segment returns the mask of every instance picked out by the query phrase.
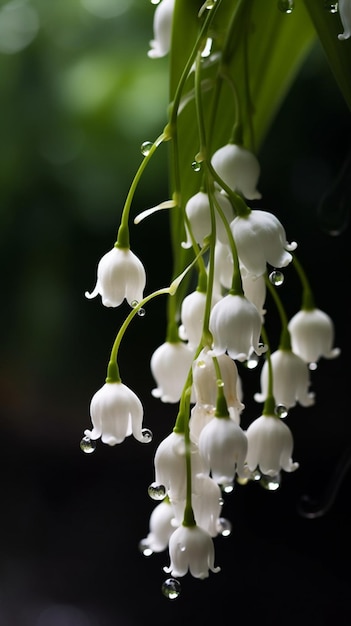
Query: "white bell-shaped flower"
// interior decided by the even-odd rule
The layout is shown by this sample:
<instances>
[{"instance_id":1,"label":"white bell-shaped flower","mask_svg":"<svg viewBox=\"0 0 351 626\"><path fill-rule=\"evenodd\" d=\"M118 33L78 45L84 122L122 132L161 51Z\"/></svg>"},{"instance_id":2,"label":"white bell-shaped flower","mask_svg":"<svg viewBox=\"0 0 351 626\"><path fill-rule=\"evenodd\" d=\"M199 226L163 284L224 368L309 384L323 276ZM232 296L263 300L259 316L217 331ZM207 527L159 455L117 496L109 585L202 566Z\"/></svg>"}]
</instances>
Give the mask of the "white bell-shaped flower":
<instances>
[{"instance_id":1,"label":"white bell-shaped flower","mask_svg":"<svg viewBox=\"0 0 351 626\"><path fill-rule=\"evenodd\" d=\"M339 34L338 37L339 40L345 40L351 37L351 0L338 0L338 11L343 28L344 32Z\"/></svg>"},{"instance_id":2,"label":"white bell-shaped flower","mask_svg":"<svg viewBox=\"0 0 351 626\"><path fill-rule=\"evenodd\" d=\"M120 305L125 298L131 306L142 300L146 282L146 278L144 266L135 254L128 248L122 248L114 246L112 250L105 254L98 263L97 274L97 283L92 293L86 292L85 296L90 299L95 297L100 293L103 305L107 307L116 307Z\"/></svg>"},{"instance_id":3,"label":"white bell-shaped flower","mask_svg":"<svg viewBox=\"0 0 351 626\"><path fill-rule=\"evenodd\" d=\"M121 382L110 382L104 384L94 395L90 404L90 413L93 426L93 430L85 430L84 434L91 439L95 440L101 437L102 442L112 446L123 442L126 437L132 434L138 441L143 442L147 441L142 431L143 409L142 405L139 399L133 391Z\"/></svg>"},{"instance_id":4,"label":"white bell-shaped flower","mask_svg":"<svg viewBox=\"0 0 351 626\"><path fill-rule=\"evenodd\" d=\"M197 401L191 409L191 416L189 421L190 435L193 442L197 444L199 439L200 434L202 430L211 419L213 419L215 411L215 406L207 404L206 405L200 404Z\"/></svg>"},{"instance_id":5,"label":"white bell-shaped flower","mask_svg":"<svg viewBox=\"0 0 351 626\"><path fill-rule=\"evenodd\" d=\"M243 290L245 295L248 300L254 304L259 312L260 312L262 321L263 321L266 311L264 308L266 297L266 285L264 276L255 277L251 274L247 274L243 272L242 275L242 280Z\"/></svg>"},{"instance_id":6,"label":"white bell-shaped flower","mask_svg":"<svg viewBox=\"0 0 351 626\"><path fill-rule=\"evenodd\" d=\"M231 224L231 228L236 244L240 262L247 272L257 277L265 274L267 267L267 263L274 267L281 268L287 266L292 260L291 251L295 250L297 246L296 242L287 243L285 231L281 223L276 216L269 212L260 210L251 210L249 214L243 217L237 216Z\"/></svg>"},{"instance_id":7,"label":"white bell-shaped flower","mask_svg":"<svg viewBox=\"0 0 351 626\"><path fill-rule=\"evenodd\" d=\"M185 208L186 213L188 217L193 235L197 243L202 246L205 238L211 234L212 228L210 202L208 195L204 191L199 191L187 201ZM217 191L214 194L215 200L221 208L229 225L233 221L234 214L232 206L228 198L223 194ZM228 239L224 224L218 212L215 208L215 202L214 204L216 229L216 239L223 243L227 243ZM186 226L187 241L182 243L183 248L190 248L192 244L189 233Z\"/></svg>"},{"instance_id":8,"label":"white bell-shaped flower","mask_svg":"<svg viewBox=\"0 0 351 626\"><path fill-rule=\"evenodd\" d=\"M172 432L160 443L156 450L154 459L155 477L156 484L164 486L171 500L178 500L185 499L187 482L186 475L185 444L184 435L176 432ZM191 457L192 477L199 473L202 473L204 469L203 463L196 445L191 443Z\"/></svg>"},{"instance_id":9,"label":"white bell-shaped flower","mask_svg":"<svg viewBox=\"0 0 351 626\"><path fill-rule=\"evenodd\" d=\"M298 468L299 464L292 461L293 443L293 436L288 426L278 416L262 415L251 423L246 432L248 443L248 450L246 459L248 468L252 472L257 469L263 474L269 476L277 476L281 470L288 472L292 472Z\"/></svg>"},{"instance_id":10,"label":"white bell-shaped flower","mask_svg":"<svg viewBox=\"0 0 351 626\"><path fill-rule=\"evenodd\" d=\"M319 309L315 308L311 310L301 310L292 317L288 325L291 338L292 350L307 363L317 363L321 357L328 359L336 358L340 353L340 348L332 348L334 341L334 325L332 319L324 312Z\"/></svg>"},{"instance_id":11,"label":"white bell-shaped flower","mask_svg":"<svg viewBox=\"0 0 351 626\"><path fill-rule=\"evenodd\" d=\"M175 520L173 508L168 498L167 498L155 506L151 514L149 522L149 532L147 536L143 541L144 545L148 547L150 551L155 553L164 551L168 547L169 539L175 529L178 525Z\"/></svg>"},{"instance_id":12,"label":"white bell-shaped flower","mask_svg":"<svg viewBox=\"0 0 351 626\"><path fill-rule=\"evenodd\" d=\"M204 579L209 576L209 571L216 573L220 571L220 568L214 566L215 555L213 541L209 533L198 526L188 526L180 525L174 532L170 538L169 544L170 566L164 568L164 571L171 574L175 578L183 576L189 571L194 578Z\"/></svg>"},{"instance_id":13,"label":"white bell-shaped flower","mask_svg":"<svg viewBox=\"0 0 351 626\"><path fill-rule=\"evenodd\" d=\"M246 199L253 200L262 198L261 193L256 189L260 174L260 165L256 156L244 147L232 143L219 148L213 155L211 161L213 167L229 188L242 194Z\"/></svg>"},{"instance_id":14,"label":"white bell-shaped flower","mask_svg":"<svg viewBox=\"0 0 351 626\"><path fill-rule=\"evenodd\" d=\"M194 352L188 345L180 341L175 343L166 341L153 352L150 364L152 374L158 386L152 390L152 395L165 403L175 403L179 401L193 360Z\"/></svg>"},{"instance_id":15,"label":"white bell-shaped flower","mask_svg":"<svg viewBox=\"0 0 351 626\"><path fill-rule=\"evenodd\" d=\"M150 48L147 55L151 58L158 58L166 56L170 50L173 15L175 0L161 0L155 9L153 23L153 31L154 37L150 42Z\"/></svg>"},{"instance_id":16,"label":"white bell-shaped flower","mask_svg":"<svg viewBox=\"0 0 351 626\"><path fill-rule=\"evenodd\" d=\"M273 395L277 404L285 406L288 409L294 407L297 402L301 405L307 407L314 404L315 394L309 391L310 381L310 371L306 362L301 358L290 350L279 349L271 354L271 359L273 378ZM269 375L268 362L266 360L262 368L260 380L261 388L261 393L257 393L253 396L257 402L265 402L268 392L268 379Z\"/></svg>"},{"instance_id":17,"label":"white bell-shaped flower","mask_svg":"<svg viewBox=\"0 0 351 626\"><path fill-rule=\"evenodd\" d=\"M207 469L210 470L212 478L219 484L222 485L233 483L237 473L240 478L246 478L245 466L245 462L247 451L247 438L240 426L233 420L229 417L214 417L203 429L199 438L199 451Z\"/></svg>"},{"instance_id":18,"label":"white bell-shaped flower","mask_svg":"<svg viewBox=\"0 0 351 626\"><path fill-rule=\"evenodd\" d=\"M220 487L210 476L203 474L199 474L194 477L192 484L193 489L192 494L192 507L197 525L207 532L213 537L217 536L218 532L218 519L220 516L223 504L222 493ZM186 500L177 501L172 498L172 506L174 510L176 525L180 525L183 521Z\"/></svg>"},{"instance_id":19,"label":"white bell-shaped flower","mask_svg":"<svg viewBox=\"0 0 351 626\"><path fill-rule=\"evenodd\" d=\"M229 290L231 287L233 275L233 257L229 245L221 243L220 241L216 241L215 248L214 273L214 284L213 286L214 292L221 294L222 292L222 288Z\"/></svg>"},{"instance_id":20,"label":"white bell-shaped flower","mask_svg":"<svg viewBox=\"0 0 351 626\"><path fill-rule=\"evenodd\" d=\"M192 365L194 394L198 405L212 407L216 406L219 382L213 360L213 356L208 347L204 347ZM241 403L240 392L241 388L238 382L238 372L236 364L228 354L220 354L217 358L221 376L220 380L228 407L232 407L241 411L245 406Z\"/></svg>"},{"instance_id":21,"label":"white bell-shaped flower","mask_svg":"<svg viewBox=\"0 0 351 626\"><path fill-rule=\"evenodd\" d=\"M217 356L227 351L231 358L242 362L248 359L252 349L259 355L263 354L267 348L266 346L260 346L259 342L261 330L261 316L257 309L246 297L229 293L213 307L210 317L209 327L213 337L213 349L212 353Z\"/></svg>"},{"instance_id":22,"label":"white bell-shaped flower","mask_svg":"<svg viewBox=\"0 0 351 626\"><path fill-rule=\"evenodd\" d=\"M183 340L187 340L189 347L195 350L200 343L202 334L204 317L207 297L205 292L195 290L186 296L183 301L181 307L181 325L179 328L179 335ZM219 294L214 294L212 298L212 306L222 298Z\"/></svg>"}]
</instances>

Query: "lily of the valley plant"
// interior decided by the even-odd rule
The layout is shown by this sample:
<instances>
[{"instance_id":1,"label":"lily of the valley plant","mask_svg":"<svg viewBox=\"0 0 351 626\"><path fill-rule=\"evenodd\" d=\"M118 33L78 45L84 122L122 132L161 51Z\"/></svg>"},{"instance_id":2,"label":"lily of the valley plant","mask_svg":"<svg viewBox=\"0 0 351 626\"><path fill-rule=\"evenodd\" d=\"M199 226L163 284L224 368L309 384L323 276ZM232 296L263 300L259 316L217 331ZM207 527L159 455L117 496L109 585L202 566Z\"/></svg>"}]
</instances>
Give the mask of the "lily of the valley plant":
<instances>
[{"instance_id":1,"label":"lily of the valley plant","mask_svg":"<svg viewBox=\"0 0 351 626\"><path fill-rule=\"evenodd\" d=\"M94 449L97 439L113 447L132 434L139 442L151 442L153 435L144 425L144 405L138 396L137 382L122 380L117 360L125 331L137 315L143 315L150 300L160 297L168 300L164 342L144 357L156 382L151 395L174 406L174 427L165 439L157 444L148 495L156 502L139 548L145 556L165 551L163 594L172 599L180 594L179 578L187 574L202 579L219 571L213 542L217 536L230 534L231 523L221 515L224 498L231 493L236 482L243 486L254 480L272 491L280 485L283 473L296 471L299 463L293 459L293 432L289 424L289 413L298 405L309 408L316 400L309 377L320 359L332 359L340 353L334 345L334 325L328 313L319 309L305 270L298 259L299 246L262 197L258 152L285 93L314 40L320 39L347 104L351 105L350 49L344 50L351 32L351 0L335 2L294 0L162 0L155 6L149 5L155 19L148 52L150 63L169 55L169 103L163 129L154 141L143 141L141 163L124 204L116 239L98 264L96 286L86 297L101 296L102 305L118 308L124 301L130 310L114 341L104 383L91 400L92 430L86 429L80 446L86 453ZM171 233L173 273L167 286L145 295L147 269L133 251L133 228L143 228L144 219L157 221L159 211L168 211ZM147 164L165 150L170 162L169 197L131 218L134 191L147 173ZM297 273L301 287L294 316L288 319L279 287L284 282L284 268L290 265ZM240 423L245 404L245 386L242 379L256 366L261 367L260 386L254 396L258 406L245 430ZM269 337L265 323L272 307L279 313L280 325L278 341Z\"/></svg>"}]
</instances>

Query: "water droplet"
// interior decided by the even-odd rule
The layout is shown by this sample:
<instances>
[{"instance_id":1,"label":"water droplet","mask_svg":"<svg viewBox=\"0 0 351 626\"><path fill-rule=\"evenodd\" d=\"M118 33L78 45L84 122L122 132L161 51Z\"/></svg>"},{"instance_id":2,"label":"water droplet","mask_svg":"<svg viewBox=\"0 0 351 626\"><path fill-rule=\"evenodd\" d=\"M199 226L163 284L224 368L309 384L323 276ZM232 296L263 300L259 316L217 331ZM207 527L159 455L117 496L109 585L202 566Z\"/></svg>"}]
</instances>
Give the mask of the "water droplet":
<instances>
[{"instance_id":1,"label":"water droplet","mask_svg":"<svg viewBox=\"0 0 351 626\"><path fill-rule=\"evenodd\" d=\"M192 164L192 169L196 172L202 171L201 170L201 163L195 160Z\"/></svg>"},{"instance_id":2,"label":"water droplet","mask_svg":"<svg viewBox=\"0 0 351 626\"><path fill-rule=\"evenodd\" d=\"M234 485L233 482L229 482L221 485L222 491L227 494L231 493L234 489Z\"/></svg>"},{"instance_id":3,"label":"water droplet","mask_svg":"<svg viewBox=\"0 0 351 626\"><path fill-rule=\"evenodd\" d=\"M145 443L149 443L151 442L153 438L153 434L151 430L147 428L143 428L141 432L142 432L143 442Z\"/></svg>"},{"instance_id":4,"label":"water droplet","mask_svg":"<svg viewBox=\"0 0 351 626\"><path fill-rule=\"evenodd\" d=\"M152 148L154 144L153 143L149 141L144 141L146 142L143 142L140 149L142 154L145 156L147 156Z\"/></svg>"},{"instance_id":5,"label":"water droplet","mask_svg":"<svg viewBox=\"0 0 351 626\"><path fill-rule=\"evenodd\" d=\"M148 490L148 495L154 500L162 500L165 498L166 494L166 488L164 485L154 482L149 485Z\"/></svg>"},{"instance_id":6,"label":"water droplet","mask_svg":"<svg viewBox=\"0 0 351 626\"><path fill-rule=\"evenodd\" d=\"M95 451L96 447L96 442L95 440L91 440L88 436L84 436L81 440L80 443L80 447L83 452L87 454L89 454Z\"/></svg>"},{"instance_id":7,"label":"water droplet","mask_svg":"<svg viewBox=\"0 0 351 626\"><path fill-rule=\"evenodd\" d=\"M205 361L201 360L199 360L195 363L197 363L197 367L201 368L205 368L206 366L206 365Z\"/></svg>"},{"instance_id":8,"label":"water droplet","mask_svg":"<svg viewBox=\"0 0 351 626\"><path fill-rule=\"evenodd\" d=\"M315 371L317 369L318 365L316 362L310 362L308 366L310 371Z\"/></svg>"},{"instance_id":9,"label":"water droplet","mask_svg":"<svg viewBox=\"0 0 351 626\"><path fill-rule=\"evenodd\" d=\"M179 596L181 592L181 586L178 580L177 580L173 578L167 578L162 585L162 592L165 597L171 600L177 599Z\"/></svg>"},{"instance_id":10,"label":"water droplet","mask_svg":"<svg viewBox=\"0 0 351 626\"><path fill-rule=\"evenodd\" d=\"M216 383L218 388L223 388L224 386L224 381L221 379L217 379Z\"/></svg>"},{"instance_id":11,"label":"water droplet","mask_svg":"<svg viewBox=\"0 0 351 626\"><path fill-rule=\"evenodd\" d=\"M134 308L138 305L138 301L137 300L133 300L131 303L131 307Z\"/></svg>"},{"instance_id":12,"label":"water droplet","mask_svg":"<svg viewBox=\"0 0 351 626\"><path fill-rule=\"evenodd\" d=\"M224 537L226 537L230 535L232 531L232 525L231 523L228 519L221 517L219 518L218 518L216 526L217 528L218 533L222 535Z\"/></svg>"},{"instance_id":13,"label":"water droplet","mask_svg":"<svg viewBox=\"0 0 351 626\"><path fill-rule=\"evenodd\" d=\"M259 357L255 352L253 349L249 355L248 359L245 363L246 367L249 369L255 369L257 366L259 362Z\"/></svg>"},{"instance_id":14,"label":"water droplet","mask_svg":"<svg viewBox=\"0 0 351 626\"><path fill-rule=\"evenodd\" d=\"M140 308L137 313L138 316L143 317L145 316L146 312L144 308Z\"/></svg>"},{"instance_id":15,"label":"water droplet","mask_svg":"<svg viewBox=\"0 0 351 626\"><path fill-rule=\"evenodd\" d=\"M145 538L140 541L138 546L139 550L143 556L149 557L150 556L153 554L153 550L151 548L147 539L148 538Z\"/></svg>"},{"instance_id":16,"label":"water droplet","mask_svg":"<svg viewBox=\"0 0 351 626\"><path fill-rule=\"evenodd\" d=\"M280 271L278 270L274 270L270 273L269 278L270 282L275 286L277 287L282 285L284 281L284 274Z\"/></svg>"},{"instance_id":17,"label":"water droplet","mask_svg":"<svg viewBox=\"0 0 351 626\"><path fill-rule=\"evenodd\" d=\"M275 408L275 414L281 418L286 418L288 415L288 410L286 406L282 404L278 404Z\"/></svg>"},{"instance_id":18,"label":"water droplet","mask_svg":"<svg viewBox=\"0 0 351 626\"><path fill-rule=\"evenodd\" d=\"M272 491L276 490L279 488L281 481L281 476L279 472L278 474L274 476L262 475L260 482L260 484L264 489Z\"/></svg>"},{"instance_id":19,"label":"water droplet","mask_svg":"<svg viewBox=\"0 0 351 626\"><path fill-rule=\"evenodd\" d=\"M220 496L219 501L220 506L223 506L224 504L224 500L222 496L221 498Z\"/></svg>"},{"instance_id":20,"label":"water droplet","mask_svg":"<svg viewBox=\"0 0 351 626\"><path fill-rule=\"evenodd\" d=\"M281 12L286 14L290 14L293 10L295 5L294 0L278 0L278 7Z\"/></svg>"},{"instance_id":21,"label":"water droplet","mask_svg":"<svg viewBox=\"0 0 351 626\"><path fill-rule=\"evenodd\" d=\"M331 13L337 13L338 11L338 4L337 2L333 2L329 0L325 0L324 6L325 10L326 10Z\"/></svg>"},{"instance_id":22,"label":"water droplet","mask_svg":"<svg viewBox=\"0 0 351 626\"><path fill-rule=\"evenodd\" d=\"M186 547L187 546L183 545L181 546L180 547L180 552L185 552L186 551Z\"/></svg>"}]
</instances>

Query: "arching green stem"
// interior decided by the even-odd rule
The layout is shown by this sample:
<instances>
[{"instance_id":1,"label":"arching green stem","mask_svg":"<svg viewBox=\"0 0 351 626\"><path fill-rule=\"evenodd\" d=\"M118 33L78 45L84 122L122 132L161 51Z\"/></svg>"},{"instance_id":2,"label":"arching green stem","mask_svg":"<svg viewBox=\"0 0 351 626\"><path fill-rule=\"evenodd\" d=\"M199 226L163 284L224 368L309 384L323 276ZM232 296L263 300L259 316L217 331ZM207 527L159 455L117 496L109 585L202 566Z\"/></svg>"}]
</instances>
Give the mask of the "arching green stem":
<instances>
[{"instance_id":1,"label":"arching green stem","mask_svg":"<svg viewBox=\"0 0 351 626\"><path fill-rule=\"evenodd\" d=\"M279 315L281 322L281 332L279 345L279 349L284 350L291 350L291 342L290 333L288 329L288 321L286 313L281 300L277 293L276 289L271 283L269 279L266 274L265 281L268 288L276 305Z\"/></svg>"}]
</instances>

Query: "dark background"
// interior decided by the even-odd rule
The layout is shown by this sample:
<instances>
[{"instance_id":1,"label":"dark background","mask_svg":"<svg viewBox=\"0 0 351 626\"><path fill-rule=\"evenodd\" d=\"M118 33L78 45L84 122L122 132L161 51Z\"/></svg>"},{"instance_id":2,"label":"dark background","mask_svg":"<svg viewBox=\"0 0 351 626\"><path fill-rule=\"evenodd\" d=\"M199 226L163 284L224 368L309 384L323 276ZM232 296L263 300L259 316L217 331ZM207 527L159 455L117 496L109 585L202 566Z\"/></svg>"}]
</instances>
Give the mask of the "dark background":
<instances>
[{"instance_id":1,"label":"dark background","mask_svg":"<svg viewBox=\"0 0 351 626\"><path fill-rule=\"evenodd\" d=\"M144 624L213 623L214 619L266 626L295 625L350 626L350 474L346 471L338 489L335 470L350 448L348 293L350 284L348 202L338 237L327 233L317 214L321 199L336 179L351 146L351 118L333 80L322 51L316 46L311 52L260 153L262 207L275 213L285 225L288 239L299 241L298 253L315 289L317 305L334 318L339 359L322 362L310 378L317 397L315 407L292 409L287 422L295 437L294 459L301 463L297 473L284 474L281 488L271 493L254 484L239 486L225 500L223 515L233 522L231 537L215 539L216 561L223 571L203 581L184 576L181 597L171 602L160 593L168 554L141 557L137 543L148 533L148 519L153 506L146 489L153 479L153 451L173 427L176 406L159 404L149 393L154 384L147 364L154 349L164 341L164 300L150 303L145 317L135 319L122 344L120 355L123 380L139 393L145 407L145 423L154 433L153 443L143 447L132 439L112 449L100 444L92 455L84 455L78 446L84 429L90 427L89 405L92 394L103 384L112 340L127 310L105 310L98 299L88 302L83 294L94 287L97 261L113 245L124 200L140 158L139 144L156 137L164 125L167 100L167 60L150 61L146 54L151 36L153 8L149 3L120 2L120 13L111 15L113 3L64 1L50 3L39 1L28 4L37 16L38 29L31 42L17 50L0 49L0 156L2 304L0 384L1 406L0 626L138 626ZM132 229L133 250L142 258L148 272L147 292L169 283L167 216L161 214ZM166 154L153 162L137 193L133 211L138 212L168 198ZM310 519L300 513L301 498L306 494L319 502L334 484L335 500L323 516ZM290 316L300 307L298 280L289 266L281 290ZM259 372L241 372L247 392L257 390ZM244 423L259 415L260 407L245 397ZM278 334L279 324L272 313L270 332ZM6 3L0 3L0 32ZM348 177L342 189L349 198Z\"/></svg>"}]
</instances>

